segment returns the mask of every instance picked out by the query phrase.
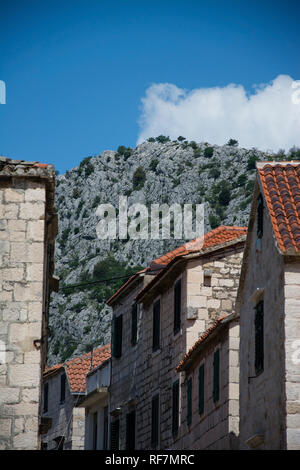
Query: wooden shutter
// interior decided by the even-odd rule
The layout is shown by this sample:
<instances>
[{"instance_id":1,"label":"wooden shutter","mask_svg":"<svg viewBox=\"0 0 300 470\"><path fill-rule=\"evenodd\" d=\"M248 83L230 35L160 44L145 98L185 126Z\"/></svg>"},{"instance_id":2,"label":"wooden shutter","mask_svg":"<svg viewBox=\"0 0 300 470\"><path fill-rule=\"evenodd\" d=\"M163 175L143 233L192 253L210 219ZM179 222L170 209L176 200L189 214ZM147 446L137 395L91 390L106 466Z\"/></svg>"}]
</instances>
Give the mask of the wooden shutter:
<instances>
[{"instance_id":1,"label":"wooden shutter","mask_svg":"<svg viewBox=\"0 0 300 470\"><path fill-rule=\"evenodd\" d=\"M134 450L135 448L135 420L136 422L135 415L135 411L136 410L132 411L126 415L126 450Z\"/></svg>"},{"instance_id":2,"label":"wooden shutter","mask_svg":"<svg viewBox=\"0 0 300 470\"><path fill-rule=\"evenodd\" d=\"M48 382L44 384L44 388L43 405L43 411L44 413L48 412L48 396L49 384Z\"/></svg>"},{"instance_id":3,"label":"wooden shutter","mask_svg":"<svg viewBox=\"0 0 300 470\"><path fill-rule=\"evenodd\" d=\"M137 305L135 302L132 306L131 319L131 343L132 345L136 345L137 343L137 323L138 319L137 314L138 312Z\"/></svg>"},{"instance_id":4,"label":"wooden shutter","mask_svg":"<svg viewBox=\"0 0 300 470\"><path fill-rule=\"evenodd\" d=\"M220 353L219 349L217 350L216 350L214 354L213 369L213 398L214 402L218 401L219 399L220 371Z\"/></svg>"},{"instance_id":5,"label":"wooden shutter","mask_svg":"<svg viewBox=\"0 0 300 470\"><path fill-rule=\"evenodd\" d=\"M151 431L151 445L153 448L157 447L158 443L159 433L159 395L155 395L152 399L152 410Z\"/></svg>"},{"instance_id":6,"label":"wooden shutter","mask_svg":"<svg viewBox=\"0 0 300 470\"><path fill-rule=\"evenodd\" d=\"M119 450L119 420L116 420L111 423L111 450Z\"/></svg>"},{"instance_id":7,"label":"wooden shutter","mask_svg":"<svg viewBox=\"0 0 300 470\"><path fill-rule=\"evenodd\" d=\"M199 381L199 388L198 392L199 404L199 414L202 414L204 411L204 364L202 364L199 369L199 377L198 375Z\"/></svg>"},{"instance_id":8,"label":"wooden shutter","mask_svg":"<svg viewBox=\"0 0 300 470\"><path fill-rule=\"evenodd\" d=\"M154 304L153 309L153 351L155 351L159 349L160 345L160 300L159 300Z\"/></svg>"},{"instance_id":9,"label":"wooden shutter","mask_svg":"<svg viewBox=\"0 0 300 470\"><path fill-rule=\"evenodd\" d=\"M192 421L192 378L189 378L187 384L187 424L188 426L191 425Z\"/></svg>"},{"instance_id":10,"label":"wooden shutter","mask_svg":"<svg viewBox=\"0 0 300 470\"><path fill-rule=\"evenodd\" d=\"M255 319L255 370L256 374L260 373L264 367L264 330L263 326L264 312L264 308L263 299L257 304L256 308Z\"/></svg>"},{"instance_id":11,"label":"wooden shutter","mask_svg":"<svg viewBox=\"0 0 300 470\"><path fill-rule=\"evenodd\" d=\"M179 426L179 380L177 380L177 381L173 383L172 396L172 433L174 437L177 435Z\"/></svg>"},{"instance_id":12,"label":"wooden shutter","mask_svg":"<svg viewBox=\"0 0 300 470\"><path fill-rule=\"evenodd\" d=\"M263 199L261 195L260 194L258 198L257 215L257 238L262 238L263 234L263 209L264 211Z\"/></svg>"},{"instance_id":13,"label":"wooden shutter","mask_svg":"<svg viewBox=\"0 0 300 470\"><path fill-rule=\"evenodd\" d=\"M93 450L97 450L98 431L98 413L96 412L94 413L93 414Z\"/></svg>"},{"instance_id":14,"label":"wooden shutter","mask_svg":"<svg viewBox=\"0 0 300 470\"><path fill-rule=\"evenodd\" d=\"M123 316L119 315L118 317L114 317L113 322L113 355L116 359L117 358L121 357L122 351L122 320Z\"/></svg>"},{"instance_id":15,"label":"wooden shutter","mask_svg":"<svg viewBox=\"0 0 300 470\"><path fill-rule=\"evenodd\" d=\"M181 279L180 279L175 283L174 290L174 335L180 331L181 321Z\"/></svg>"},{"instance_id":16,"label":"wooden shutter","mask_svg":"<svg viewBox=\"0 0 300 470\"><path fill-rule=\"evenodd\" d=\"M65 400L65 393L66 381L66 377L65 373L61 375L60 386L61 384L60 391L60 401L62 404Z\"/></svg>"}]
</instances>

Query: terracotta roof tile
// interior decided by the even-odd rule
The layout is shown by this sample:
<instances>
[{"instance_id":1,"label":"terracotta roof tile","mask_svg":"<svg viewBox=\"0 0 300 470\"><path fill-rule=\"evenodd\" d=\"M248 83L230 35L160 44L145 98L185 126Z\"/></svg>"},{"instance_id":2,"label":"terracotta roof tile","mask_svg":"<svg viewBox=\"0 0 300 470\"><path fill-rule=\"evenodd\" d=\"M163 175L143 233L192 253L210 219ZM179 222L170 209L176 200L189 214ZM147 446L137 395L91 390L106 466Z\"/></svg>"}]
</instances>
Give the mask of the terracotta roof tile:
<instances>
[{"instance_id":1,"label":"terracotta roof tile","mask_svg":"<svg viewBox=\"0 0 300 470\"><path fill-rule=\"evenodd\" d=\"M203 343L216 329L223 319L230 316L226 314L218 318L200 337L185 355L176 368L177 373L178 372L183 371L188 360L190 360L196 353L196 351L199 345Z\"/></svg>"},{"instance_id":2,"label":"terracotta roof tile","mask_svg":"<svg viewBox=\"0 0 300 470\"><path fill-rule=\"evenodd\" d=\"M257 165L258 174L261 182L265 198L270 215L273 228L280 250L284 253L300 253L300 162L283 162L281 163L269 162Z\"/></svg>"},{"instance_id":3,"label":"terracotta roof tile","mask_svg":"<svg viewBox=\"0 0 300 470\"><path fill-rule=\"evenodd\" d=\"M83 355L70 360L60 364L55 365L49 368L46 368L44 372L44 377L46 377L50 374L63 367L65 368L68 378L70 386L71 393L82 393L85 391L86 381L86 374L90 371L91 363L91 352L90 352ZM98 366L107 359L111 357L111 348L110 344L106 344L108 345L97 347L93 352L93 359L92 364L93 368Z\"/></svg>"},{"instance_id":4,"label":"terracotta roof tile","mask_svg":"<svg viewBox=\"0 0 300 470\"><path fill-rule=\"evenodd\" d=\"M162 274L164 269L174 260L178 257L194 253L224 244L225 243L239 238L246 235L247 231L247 227L229 226L220 226L204 235L204 237L200 237L191 241L160 257L152 261L150 265L150 270L161 268L153 279L141 290L137 296L137 300L141 298L142 294L149 290Z\"/></svg>"}]
</instances>

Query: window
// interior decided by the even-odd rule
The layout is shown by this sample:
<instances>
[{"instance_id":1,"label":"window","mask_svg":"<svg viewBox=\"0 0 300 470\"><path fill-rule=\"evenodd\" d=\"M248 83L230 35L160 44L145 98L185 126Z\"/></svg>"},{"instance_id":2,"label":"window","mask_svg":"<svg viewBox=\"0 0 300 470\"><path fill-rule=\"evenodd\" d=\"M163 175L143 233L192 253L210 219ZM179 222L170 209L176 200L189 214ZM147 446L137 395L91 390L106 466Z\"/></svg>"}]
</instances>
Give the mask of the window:
<instances>
[{"instance_id":1,"label":"window","mask_svg":"<svg viewBox=\"0 0 300 470\"><path fill-rule=\"evenodd\" d=\"M181 321L181 279L180 279L175 283L174 290L174 335L180 331Z\"/></svg>"},{"instance_id":2,"label":"window","mask_svg":"<svg viewBox=\"0 0 300 470\"><path fill-rule=\"evenodd\" d=\"M263 234L263 212L264 208L262 195L259 195L258 199L257 214L257 238L260 239L262 238Z\"/></svg>"},{"instance_id":3,"label":"window","mask_svg":"<svg viewBox=\"0 0 300 470\"><path fill-rule=\"evenodd\" d=\"M48 382L44 384L43 397L43 411L44 413L48 412L48 392L49 386Z\"/></svg>"},{"instance_id":4,"label":"window","mask_svg":"<svg viewBox=\"0 0 300 470\"><path fill-rule=\"evenodd\" d=\"M204 269L204 272L203 285L207 287L211 287L211 285L212 271L209 269Z\"/></svg>"},{"instance_id":5,"label":"window","mask_svg":"<svg viewBox=\"0 0 300 470\"><path fill-rule=\"evenodd\" d=\"M153 351L159 350L160 346L160 300L159 300L157 301L156 301L153 307Z\"/></svg>"},{"instance_id":6,"label":"window","mask_svg":"<svg viewBox=\"0 0 300 470\"><path fill-rule=\"evenodd\" d=\"M258 374L263 371L264 365L264 331L263 327L264 313L264 304L262 299L255 307L256 312L255 313L255 373Z\"/></svg>"},{"instance_id":7,"label":"window","mask_svg":"<svg viewBox=\"0 0 300 470\"><path fill-rule=\"evenodd\" d=\"M189 378L187 382L187 425L190 426L192 422L192 378Z\"/></svg>"},{"instance_id":8,"label":"window","mask_svg":"<svg viewBox=\"0 0 300 470\"><path fill-rule=\"evenodd\" d=\"M220 351L221 350L217 349L214 354L213 367L213 399L216 403L219 399L220 378Z\"/></svg>"},{"instance_id":9,"label":"window","mask_svg":"<svg viewBox=\"0 0 300 470\"><path fill-rule=\"evenodd\" d=\"M198 397L199 401L198 405L199 409L199 413L200 415L203 414L204 410L204 364L202 364L199 369L199 374L198 378L199 380L199 384Z\"/></svg>"},{"instance_id":10,"label":"window","mask_svg":"<svg viewBox=\"0 0 300 470\"><path fill-rule=\"evenodd\" d=\"M108 448L108 407L106 406L103 411L104 418L103 419L104 423L103 438L103 450L107 450Z\"/></svg>"},{"instance_id":11,"label":"window","mask_svg":"<svg viewBox=\"0 0 300 470\"><path fill-rule=\"evenodd\" d=\"M179 425L179 378L177 381L173 383L172 396L172 431L173 437L176 437L178 433Z\"/></svg>"},{"instance_id":12,"label":"window","mask_svg":"<svg viewBox=\"0 0 300 470\"><path fill-rule=\"evenodd\" d=\"M133 410L126 415L126 450L134 450L135 448L135 425L136 415L135 410Z\"/></svg>"},{"instance_id":13,"label":"window","mask_svg":"<svg viewBox=\"0 0 300 470\"><path fill-rule=\"evenodd\" d=\"M119 317L114 317L113 322L113 356L116 358L120 358L122 354L122 315L117 316Z\"/></svg>"},{"instance_id":14,"label":"window","mask_svg":"<svg viewBox=\"0 0 300 470\"><path fill-rule=\"evenodd\" d=\"M111 450L119 450L119 423L119 418L111 423Z\"/></svg>"},{"instance_id":15,"label":"window","mask_svg":"<svg viewBox=\"0 0 300 470\"><path fill-rule=\"evenodd\" d=\"M65 399L65 395L66 381L66 375L65 373L60 376L60 403L64 403Z\"/></svg>"},{"instance_id":16,"label":"window","mask_svg":"<svg viewBox=\"0 0 300 470\"><path fill-rule=\"evenodd\" d=\"M137 330L138 314L138 310L137 305L135 302L132 306L131 317L131 343L132 345L136 345L137 343Z\"/></svg>"},{"instance_id":17,"label":"window","mask_svg":"<svg viewBox=\"0 0 300 470\"><path fill-rule=\"evenodd\" d=\"M159 396L157 393L152 399L152 410L151 431L151 445L154 449L158 446L159 440Z\"/></svg>"},{"instance_id":18,"label":"window","mask_svg":"<svg viewBox=\"0 0 300 470\"><path fill-rule=\"evenodd\" d=\"M54 450L64 450L64 443L65 437L63 436L59 436L55 438L54 439L54 440L56 444L56 449Z\"/></svg>"},{"instance_id":19,"label":"window","mask_svg":"<svg viewBox=\"0 0 300 470\"><path fill-rule=\"evenodd\" d=\"M93 450L97 450L97 443L98 425L98 413L96 412L94 413L93 414L93 444L92 448Z\"/></svg>"}]
</instances>

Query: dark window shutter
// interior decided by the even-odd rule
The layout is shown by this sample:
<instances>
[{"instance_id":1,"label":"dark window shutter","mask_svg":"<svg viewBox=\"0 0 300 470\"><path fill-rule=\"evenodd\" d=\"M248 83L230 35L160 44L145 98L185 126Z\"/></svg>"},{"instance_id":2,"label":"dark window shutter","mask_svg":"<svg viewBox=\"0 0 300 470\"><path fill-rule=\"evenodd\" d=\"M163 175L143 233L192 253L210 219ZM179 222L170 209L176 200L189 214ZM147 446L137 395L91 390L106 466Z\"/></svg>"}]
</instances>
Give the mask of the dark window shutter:
<instances>
[{"instance_id":1,"label":"dark window shutter","mask_svg":"<svg viewBox=\"0 0 300 470\"><path fill-rule=\"evenodd\" d=\"M198 390L199 398L199 414L202 414L204 411L204 364L202 364L199 369L199 392Z\"/></svg>"},{"instance_id":2,"label":"dark window shutter","mask_svg":"<svg viewBox=\"0 0 300 470\"><path fill-rule=\"evenodd\" d=\"M263 326L264 314L264 307L263 300L258 303L256 307L255 320L255 370L256 374L260 373L264 367L264 330Z\"/></svg>"},{"instance_id":3,"label":"dark window shutter","mask_svg":"<svg viewBox=\"0 0 300 470\"><path fill-rule=\"evenodd\" d=\"M111 450L119 450L119 420L116 420L111 423Z\"/></svg>"},{"instance_id":4,"label":"dark window shutter","mask_svg":"<svg viewBox=\"0 0 300 470\"><path fill-rule=\"evenodd\" d=\"M61 375L60 386L60 401L62 404L65 400L65 396L66 380L66 375L65 373Z\"/></svg>"},{"instance_id":5,"label":"dark window shutter","mask_svg":"<svg viewBox=\"0 0 300 470\"><path fill-rule=\"evenodd\" d=\"M219 349L217 350L216 350L214 354L213 369L213 398L214 402L218 401L219 399L220 378L220 353Z\"/></svg>"},{"instance_id":6,"label":"dark window shutter","mask_svg":"<svg viewBox=\"0 0 300 470\"><path fill-rule=\"evenodd\" d=\"M113 355L116 359L117 358L121 357L122 351L122 320L123 316L119 315L118 317L114 317L113 322Z\"/></svg>"},{"instance_id":7,"label":"dark window shutter","mask_svg":"<svg viewBox=\"0 0 300 470\"><path fill-rule=\"evenodd\" d=\"M174 335L180 331L181 321L181 279L180 279L175 283L174 290Z\"/></svg>"},{"instance_id":8,"label":"dark window shutter","mask_svg":"<svg viewBox=\"0 0 300 470\"><path fill-rule=\"evenodd\" d=\"M93 414L93 450L97 450L98 431L98 413L96 412L94 413Z\"/></svg>"},{"instance_id":9,"label":"dark window shutter","mask_svg":"<svg viewBox=\"0 0 300 470\"><path fill-rule=\"evenodd\" d=\"M154 304L153 309L153 351L155 351L159 349L160 345L160 300L159 300Z\"/></svg>"},{"instance_id":10,"label":"dark window shutter","mask_svg":"<svg viewBox=\"0 0 300 470\"><path fill-rule=\"evenodd\" d=\"M187 422L188 426L191 425L192 421L192 378L189 378L187 384Z\"/></svg>"},{"instance_id":11,"label":"dark window shutter","mask_svg":"<svg viewBox=\"0 0 300 470\"><path fill-rule=\"evenodd\" d=\"M135 420L136 422L135 415L135 411L132 411L126 415L126 450L134 450L135 448Z\"/></svg>"},{"instance_id":12,"label":"dark window shutter","mask_svg":"<svg viewBox=\"0 0 300 470\"><path fill-rule=\"evenodd\" d=\"M179 380L177 380L177 381L173 383L172 396L172 433L174 437L178 434L179 422Z\"/></svg>"},{"instance_id":13,"label":"dark window shutter","mask_svg":"<svg viewBox=\"0 0 300 470\"><path fill-rule=\"evenodd\" d=\"M159 433L159 395L155 395L152 399L152 410L151 431L151 445L153 448L157 447L158 443Z\"/></svg>"},{"instance_id":14,"label":"dark window shutter","mask_svg":"<svg viewBox=\"0 0 300 470\"><path fill-rule=\"evenodd\" d=\"M257 238L262 238L263 234L263 212L264 210L263 199L261 195L260 194L258 198L257 215Z\"/></svg>"},{"instance_id":15,"label":"dark window shutter","mask_svg":"<svg viewBox=\"0 0 300 470\"><path fill-rule=\"evenodd\" d=\"M137 343L137 332L138 312L137 305L135 302L132 306L131 319L131 343L132 345L136 345Z\"/></svg>"},{"instance_id":16,"label":"dark window shutter","mask_svg":"<svg viewBox=\"0 0 300 470\"><path fill-rule=\"evenodd\" d=\"M48 394L49 386L48 382L44 384L44 389L43 406L43 411L44 413L48 412Z\"/></svg>"}]
</instances>

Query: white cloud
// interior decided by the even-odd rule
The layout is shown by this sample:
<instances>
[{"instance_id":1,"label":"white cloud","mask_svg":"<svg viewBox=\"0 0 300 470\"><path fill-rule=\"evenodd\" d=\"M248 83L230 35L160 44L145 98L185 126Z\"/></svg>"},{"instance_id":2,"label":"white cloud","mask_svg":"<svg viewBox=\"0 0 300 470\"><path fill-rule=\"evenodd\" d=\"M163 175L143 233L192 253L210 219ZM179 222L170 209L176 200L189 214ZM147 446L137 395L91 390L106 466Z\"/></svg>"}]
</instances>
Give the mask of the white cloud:
<instances>
[{"instance_id":1,"label":"white cloud","mask_svg":"<svg viewBox=\"0 0 300 470\"><path fill-rule=\"evenodd\" d=\"M141 143L150 137L155 137L161 134L169 136L173 140L182 135L189 140L206 141L212 144L224 145L230 138L238 139L240 146L247 148L256 147L262 150L269 150L276 151L280 148L289 149L294 145L300 146L300 104L295 97L299 95L299 88L295 88L295 84L300 85L287 75L280 75L268 84L253 85L253 93L248 94L242 85L230 84L224 87L201 88L190 91L180 89L176 85L165 83L151 85L146 91L145 96L142 100L142 114L140 118L140 132L137 143Z\"/></svg>"}]
</instances>

